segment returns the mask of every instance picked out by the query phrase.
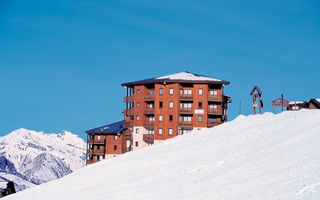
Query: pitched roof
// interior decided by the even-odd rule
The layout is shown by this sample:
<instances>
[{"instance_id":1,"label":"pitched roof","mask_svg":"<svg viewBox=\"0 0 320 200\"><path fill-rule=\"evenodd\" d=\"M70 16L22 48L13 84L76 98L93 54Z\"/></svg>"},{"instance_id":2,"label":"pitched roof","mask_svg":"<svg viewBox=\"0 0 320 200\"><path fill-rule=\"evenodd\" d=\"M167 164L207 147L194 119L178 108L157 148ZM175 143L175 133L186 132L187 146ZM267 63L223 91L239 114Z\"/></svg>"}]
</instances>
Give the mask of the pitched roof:
<instances>
[{"instance_id":1,"label":"pitched roof","mask_svg":"<svg viewBox=\"0 0 320 200\"><path fill-rule=\"evenodd\" d=\"M164 82L173 83L204 83L219 84L223 84L228 85L230 82L205 76L192 73L185 71L187 72L182 72L174 74L157 77L153 78L147 79L131 82L120 84L123 86L130 86L143 84L154 83L160 83Z\"/></svg>"},{"instance_id":2,"label":"pitched roof","mask_svg":"<svg viewBox=\"0 0 320 200\"><path fill-rule=\"evenodd\" d=\"M309 103L311 103L315 105L316 107L320 109L320 99L311 99Z\"/></svg>"},{"instance_id":3,"label":"pitched roof","mask_svg":"<svg viewBox=\"0 0 320 200\"><path fill-rule=\"evenodd\" d=\"M120 121L106 125L100 127L85 131L88 134L98 133L107 134L112 134L119 133L125 129L123 126L123 124L124 120Z\"/></svg>"}]
</instances>

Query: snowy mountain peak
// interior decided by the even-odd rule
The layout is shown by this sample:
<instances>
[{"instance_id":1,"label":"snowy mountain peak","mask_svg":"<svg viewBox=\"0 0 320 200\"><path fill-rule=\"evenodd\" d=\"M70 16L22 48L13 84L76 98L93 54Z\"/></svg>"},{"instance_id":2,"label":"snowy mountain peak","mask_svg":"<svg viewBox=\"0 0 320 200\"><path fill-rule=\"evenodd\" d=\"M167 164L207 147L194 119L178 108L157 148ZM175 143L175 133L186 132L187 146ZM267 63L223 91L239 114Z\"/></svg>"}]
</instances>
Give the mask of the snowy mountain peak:
<instances>
[{"instance_id":1,"label":"snowy mountain peak","mask_svg":"<svg viewBox=\"0 0 320 200\"><path fill-rule=\"evenodd\" d=\"M21 177L28 180L33 184L39 184L54 179L59 178L71 172L80 168L85 165L85 156L86 144L81 138L76 135L64 130L60 133L56 134L47 134L43 132L39 132L22 128L20 128L0 138L0 155L4 161L8 160L12 170L16 169L18 173L23 175ZM5 172L8 174L12 174L8 168ZM1 178L5 175L0 174Z\"/></svg>"}]
</instances>

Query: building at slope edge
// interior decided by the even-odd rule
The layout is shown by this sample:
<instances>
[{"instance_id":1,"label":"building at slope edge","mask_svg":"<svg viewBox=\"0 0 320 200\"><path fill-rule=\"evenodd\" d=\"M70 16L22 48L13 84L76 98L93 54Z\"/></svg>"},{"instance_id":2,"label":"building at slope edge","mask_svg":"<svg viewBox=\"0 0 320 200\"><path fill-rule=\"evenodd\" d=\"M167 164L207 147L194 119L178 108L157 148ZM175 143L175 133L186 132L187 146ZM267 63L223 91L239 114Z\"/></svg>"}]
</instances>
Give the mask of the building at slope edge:
<instances>
[{"instance_id":1,"label":"building at slope edge","mask_svg":"<svg viewBox=\"0 0 320 200\"><path fill-rule=\"evenodd\" d=\"M228 103L231 102L230 97L224 94L224 86L230 83L226 81L195 74L188 72L184 72L175 74L121 84L126 88L126 95L123 100L127 107L122 112L125 120L86 131L88 136L87 155L87 165L100 160L112 157L133 150L139 149L163 140L183 134L192 130L216 126L227 121L227 113Z\"/></svg>"}]
</instances>

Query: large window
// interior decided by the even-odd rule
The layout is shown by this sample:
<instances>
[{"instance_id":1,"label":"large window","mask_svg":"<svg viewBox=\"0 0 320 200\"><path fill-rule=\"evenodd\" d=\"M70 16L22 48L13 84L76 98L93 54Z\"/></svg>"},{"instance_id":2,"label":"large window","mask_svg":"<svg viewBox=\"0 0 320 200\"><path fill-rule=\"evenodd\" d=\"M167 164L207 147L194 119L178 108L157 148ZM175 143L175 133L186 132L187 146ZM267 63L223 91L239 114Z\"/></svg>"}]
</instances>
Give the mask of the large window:
<instances>
[{"instance_id":1,"label":"large window","mask_svg":"<svg viewBox=\"0 0 320 200\"><path fill-rule=\"evenodd\" d=\"M174 88L170 88L169 90L169 94L172 95L173 95L174 90L172 89Z\"/></svg>"},{"instance_id":2,"label":"large window","mask_svg":"<svg viewBox=\"0 0 320 200\"><path fill-rule=\"evenodd\" d=\"M159 95L163 95L163 88L159 88Z\"/></svg>"},{"instance_id":3,"label":"large window","mask_svg":"<svg viewBox=\"0 0 320 200\"><path fill-rule=\"evenodd\" d=\"M192 94L192 90L191 89L188 89L184 90L184 95L187 96L191 96Z\"/></svg>"},{"instance_id":4,"label":"large window","mask_svg":"<svg viewBox=\"0 0 320 200\"><path fill-rule=\"evenodd\" d=\"M192 118L191 116L184 116L183 119L184 122L191 122Z\"/></svg>"},{"instance_id":5,"label":"large window","mask_svg":"<svg viewBox=\"0 0 320 200\"><path fill-rule=\"evenodd\" d=\"M159 122L162 122L163 120L163 115L159 115Z\"/></svg>"},{"instance_id":6,"label":"large window","mask_svg":"<svg viewBox=\"0 0 320 200\"><path fill-rule=\"evenodd\" d=\"M173 130L174 129L170 128L168 130L169 135L172 135L173 134Z\"/></svg>"},{"instance_id":7,"label":"large window","mask_svg":"<svg viewBox=\"0 0 320 200\"><path fill-rule=\"evenodd\" d=\"M218 94L217 90L210 90L210 95L213 96L217 96Z\"/></svg>"},{"instance_id":8,"label":"large window","mask_svg":"<svg viewBox=\"0 0 320 200\"><path fill-rule=\"evenodd\" d=\"M154 116L149 116L149 122L153 122L154 120Z\"/></svg>"}]
</instances>

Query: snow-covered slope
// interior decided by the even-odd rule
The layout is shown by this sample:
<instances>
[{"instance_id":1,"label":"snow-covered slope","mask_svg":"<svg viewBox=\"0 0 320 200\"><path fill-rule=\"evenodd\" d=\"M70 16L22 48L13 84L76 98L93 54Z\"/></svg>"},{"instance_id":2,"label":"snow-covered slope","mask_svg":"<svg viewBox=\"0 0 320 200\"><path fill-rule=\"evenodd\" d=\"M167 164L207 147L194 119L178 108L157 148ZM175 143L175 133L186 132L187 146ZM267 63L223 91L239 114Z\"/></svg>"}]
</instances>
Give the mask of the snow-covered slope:
<instances>
[{"instance_id":1,"label":"snow-covered slope","mask_svg":"<svg viewBox=\"0 0 320 200\"><path fill-rule=\"evenodd\" d=\"M38 132L21 128L14 131L4 137L0 137L0 160L3 159L0 165L0 177L11 180L14 179L18 186L18 190L55 179L59 178L70 173L75 170L79 169L85 165L85 142L80 138L78 136L66 131L62 131L62 133L56 134L46 134L42 132Z\"/></svg>"},{"instance_id":2,"label":"snow-covered slope","mask_svg":"<svg viewBox=\"0 0 320 200\"><path fill-rule=\"evenodd\" d=\"M197 199L265 199L320 199L320 110L302 110L298 112L286 112L276 115L269 113L250 117L240 116L231 122L209 129L189 133L140 150L128 153L112 159L103 161L90 165L60 179L54 180L7 197L7 199L22 200L28 199L41 200L66 199L70 200L87 199L93 200L98 199L160 199L182 199L186 200Z\"/></svg>"}]
</instances>

